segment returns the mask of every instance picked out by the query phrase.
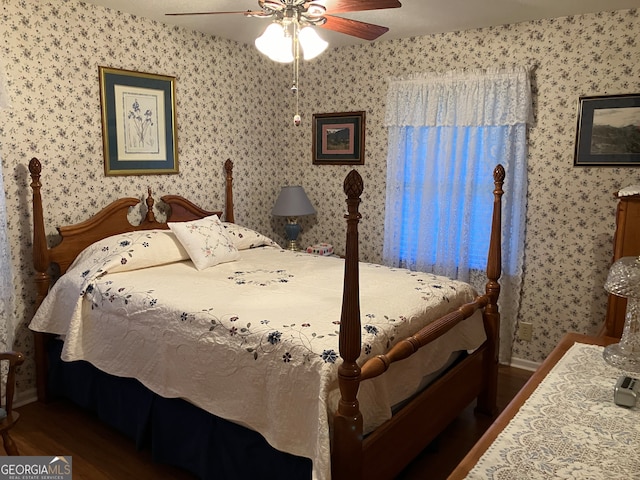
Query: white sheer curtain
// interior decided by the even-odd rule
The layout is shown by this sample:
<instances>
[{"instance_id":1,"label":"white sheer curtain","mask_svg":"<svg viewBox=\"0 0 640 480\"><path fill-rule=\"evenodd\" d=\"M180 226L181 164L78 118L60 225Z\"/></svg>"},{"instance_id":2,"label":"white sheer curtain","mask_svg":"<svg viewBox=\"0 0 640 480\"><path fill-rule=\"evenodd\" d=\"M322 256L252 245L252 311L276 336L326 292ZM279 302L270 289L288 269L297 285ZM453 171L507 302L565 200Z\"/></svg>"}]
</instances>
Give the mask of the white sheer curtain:
<instances>
[{"instance_id":1,"label":"white sheer curtain","mask_svg":"<svg viewBox=\"0 0 640 480\"><path fill-rule=\"evenodd\" d=\"M383 259L386 264L430 272L473 283L478 286L477 274L486 264L493 197L492 192L492 171L499 162L505 167L506 173L503 207L503 238L502 243L503 265L500 296L501 330L500 362L510 361L514 330L520 302L527 190L527 125L533 120L529 73L525 68L455 71L440 74L422 74L390 80L385 121L389 134Z\"/></svg>"},{"instance_id":2,"label":"white sheer curtain","mask_svg":"<svg viewBox=\"0 0 640 480\"><path fill-rule=\"evenodd\" d=\"M6 209L6 198L5 194L2 170L1 151L0 152L0 351L12 349L15 325L13 303L14 292L11 256L8 235ZM9 108L10 104L5 73L0 59L0 115L2 115L5 109Z\"/></svg>"}]
</instances>

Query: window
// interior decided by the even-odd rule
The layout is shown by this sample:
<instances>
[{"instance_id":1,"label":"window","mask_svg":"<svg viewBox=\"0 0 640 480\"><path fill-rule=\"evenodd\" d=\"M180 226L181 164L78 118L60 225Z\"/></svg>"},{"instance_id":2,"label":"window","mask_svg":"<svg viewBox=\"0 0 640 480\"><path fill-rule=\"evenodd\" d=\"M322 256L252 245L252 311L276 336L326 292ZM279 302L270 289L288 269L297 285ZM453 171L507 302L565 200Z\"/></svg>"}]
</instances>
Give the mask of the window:
<instances>
[{"instance_id":1,"label":"window","mask_svg":"<svg viewBox=\"0 0 640 480\"><path fill-rule=\"evenodd\" d=\"M501 361L510 356L511 340L519 303L523 255L527 189L526 168L527 149L526 128L532 117L529 75L527 68L420 75L390 81L385 122L389 132L383 259L386 264L429 272L470 282L471 272L484 269L486 265L493 200L493 170L497 164L503 164L506 173L503 212L502 269L500 307L502 315L501 338Z\"/></svg>"}]
</instances>

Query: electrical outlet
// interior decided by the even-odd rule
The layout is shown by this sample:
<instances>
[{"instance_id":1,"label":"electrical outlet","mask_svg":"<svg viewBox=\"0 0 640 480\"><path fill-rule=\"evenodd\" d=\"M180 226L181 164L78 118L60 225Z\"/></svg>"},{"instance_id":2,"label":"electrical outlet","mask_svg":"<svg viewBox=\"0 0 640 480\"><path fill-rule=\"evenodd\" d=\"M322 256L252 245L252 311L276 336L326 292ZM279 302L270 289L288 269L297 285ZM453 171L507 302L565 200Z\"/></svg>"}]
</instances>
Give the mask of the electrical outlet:
<instances>
[{"instance_id":1,"label":"electrical outlet","mask_svg":"<svg viewBox=\"0 0 640 480\"><path fill-rule=\"evenodd\" d=\"M533 328L532 323L522 322L519 325L518 333L518 337L520 340L530 342L532 339L532 330Z\"/></svg>"}]
</instances>

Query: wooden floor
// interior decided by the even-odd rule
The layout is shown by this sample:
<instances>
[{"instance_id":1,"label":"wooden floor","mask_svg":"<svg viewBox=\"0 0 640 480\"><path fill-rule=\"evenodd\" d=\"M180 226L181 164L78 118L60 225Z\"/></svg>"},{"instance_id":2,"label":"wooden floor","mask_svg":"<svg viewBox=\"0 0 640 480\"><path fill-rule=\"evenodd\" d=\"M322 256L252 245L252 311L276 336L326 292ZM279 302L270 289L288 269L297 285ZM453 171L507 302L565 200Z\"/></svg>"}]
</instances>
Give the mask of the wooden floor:
<instances>
[{"instance_id":1,"label":"wooden floor","mask_svg":"<svg viewBox=\"0 0 640 480\"><path fill-rule=\"evenodd\" d=\"M178 469L152 462L148 451L138 451L132 441L96 420L93 416L68 403L60 401L49 404L33 403L17 408L21 416L19 422L12 431L12 436L22 455L31 456L67 455L72 457L73 475L74 480L96 480L159 479L194 480L194 476ZM491 420L481 415L475 416L472 404L452 425L404 471L399 480L446 479L448 475L490 424ZM532 372L501 366L500 371L498 404L501 410L527 381Z\"/></svg>"},{"instance_id":2,"label":"wooden floor","mask_svg":"<svg viewBox=\"0 0 640 480\"><path fill-rule=\"evenodd\" d=\"M451 472L464 457L491 424L493 420L486 416L474 413L474 405L470 405L437 439L418 456L396 480L435 480L446 479ZM500 365L497 403L501 412L529 379L533 372Z\"/></svg>"}]
</instances>

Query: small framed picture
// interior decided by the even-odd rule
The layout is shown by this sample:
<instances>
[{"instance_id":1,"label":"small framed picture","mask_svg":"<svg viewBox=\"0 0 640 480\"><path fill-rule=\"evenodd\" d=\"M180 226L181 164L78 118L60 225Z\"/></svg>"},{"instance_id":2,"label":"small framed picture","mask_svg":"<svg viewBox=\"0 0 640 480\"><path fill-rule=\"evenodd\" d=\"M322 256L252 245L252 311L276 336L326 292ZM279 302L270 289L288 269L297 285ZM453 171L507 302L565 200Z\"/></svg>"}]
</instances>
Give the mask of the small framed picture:
<instances>
[{"instance_id":1,"label":"small framed picture","mask_svg":"<svg viewBox=\"0 0 640 480\"><path fill-rule=\"evenodd\" d=\"M358 112L334 113L314 114L312 125L313 151L313 164L318 165L364 165L365 117L365 111Z\"/></svg>"},{"instance_id":2,"label":"small framed picture","mask_svg":"<svg viewBox=\"0 0 640 480\"><path fill-rule=\"evenodd\" d=\"M106 176L178 173L177 139L175 89L175 78L167 76L103 67L99 68L105 172Z\"/></svg>"},{"instance_id":3,"label":"small framed picture","mask_svg":"<svg viewBox=\"0 0 640 480\"><path fill-rule=\"evenodd\" d=\"M616 95L580 97L578 105L578 119L576 144L574 162L574 166L640 166L640 94L623 94Z\"/></svg>"}]
</instances>

